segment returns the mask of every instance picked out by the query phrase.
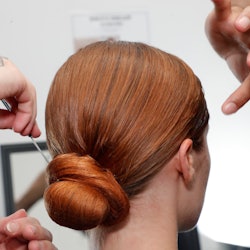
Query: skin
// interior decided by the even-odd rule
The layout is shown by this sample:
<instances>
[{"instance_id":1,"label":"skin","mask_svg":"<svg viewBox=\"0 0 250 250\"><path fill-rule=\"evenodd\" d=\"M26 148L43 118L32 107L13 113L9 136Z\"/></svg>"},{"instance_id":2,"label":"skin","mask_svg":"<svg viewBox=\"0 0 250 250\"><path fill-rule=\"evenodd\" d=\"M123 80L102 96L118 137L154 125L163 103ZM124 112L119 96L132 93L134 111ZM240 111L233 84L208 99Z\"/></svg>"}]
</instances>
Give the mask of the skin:
<instances>
[{"instance_id":1,"label":"skin","mask_svg":"<svg viewBox=\"0 0 250 250\"><path fill-rule=\"evenodd\" d=\"M0 58L0 99L6 99L12 107L12 112L7 111L4 109L0 109L0 129L12 129L16 132L24 136L29 135L36 137L40 136L41 132L36 122L37 107L36 106L36 93L35 88L25 77L17 68L11 61L4 58Z\"/></svg>"},{"instance_id":2,"label":"skin","mask_svg":"<svg viewBox=\"0 0 250 250\"><path fill-rule=\"evenodd\" d=\"M7 217L0 219L0 249L3 250L7 249L24 250L54 250L58 249L52 244L52 235L49 231L42 227L38 221L34 218L28 217L26 212L22 209L11 215Z\"/></svg>"},{"instance_id":3,"label":"skin","mask_svg":"<svg viewBox=\"0 0 250 250\"><path fill-rule=\"evenodd\" d=\"M130 213L126 220L115 226L105 230L103 237L102 247L94 249L111 250L125 250L129 247L131 250L138 249L148 250L155 249L178 249L177 242L177 235L178 231L186 230L191 228L197 223L203 203L210 167L210 158L206 139L207 135L207 129L204 133L204 146L202 150L198 152L193 149L193 143L191 139L185 139L182 143L178 152L152 180L145 190L135 198L131 200Z\"/></svg>"},{"instance_id":4,"label":"skin","mask_svg":"<svg viewBox=\"0 0 250 250\"><path fill-rule=\"evenodd\" d=\"M12 62L5 58L0 57L0 99L5 99L11 106L11 112L5 109L0 109L0 129L8 129L10 128L24 136L29 135L36 137L40 136L41 132L36 122L36 92L34 87L15 66ZM26 212L22 209L7 217L0 218L0 249L3 250L11 249L20 250L54 250L58 249L52 244L52 234L46 229L42 227L38 220L28 216Z\"/></svg>"},{"instance_id":5,"label":"skin","mask_svg":"<svg viewBox=\"0 0 250 250\"><path fill-rule=\"evenodd\" d=\"M250 98L250 55L249 51L250 45L250 0L232 0L234 1L226 0L211 0L214 4L214 9L208 16L206 21L205 30L208 38L212 46L221 57L225 59L230 69L241 83L241 86L236 89L227 99L222 106L222 111L226 114L231 114L237 112Z\"/></svg>"}]
</instances>

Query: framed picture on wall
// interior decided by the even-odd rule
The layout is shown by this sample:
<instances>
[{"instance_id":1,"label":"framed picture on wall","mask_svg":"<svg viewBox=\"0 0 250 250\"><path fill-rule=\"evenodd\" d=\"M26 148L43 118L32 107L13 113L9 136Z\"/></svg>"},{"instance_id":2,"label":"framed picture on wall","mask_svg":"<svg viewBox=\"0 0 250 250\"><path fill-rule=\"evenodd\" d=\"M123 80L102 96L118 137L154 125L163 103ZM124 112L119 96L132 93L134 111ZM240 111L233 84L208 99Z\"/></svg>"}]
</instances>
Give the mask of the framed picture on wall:
<instances>
[{"instance_id":1,"label":"framed picture on wall","mask_svg":"<svg viewBox=\"0 0 250 250\"><path fill-rule=\"evenodd\" d=\"M45 170L47 163L33 143L20 143L18 144L6 144L0 146L1 158L1 164L3 179L4 202L5 204L5 214L8 215L12 213L20 207L16 207L17 201L18 203L33 185L38 186L37 180L40 175L45 172ZM46 142L42 141L37 143L41 149L44 153L49 159L49 154L47 148ZM35 201L36 197L24 197L32 200L29 202ZM35 195L34 188L32 194ZM43 193L43 190L40 191Z\"/></svg>"}]
</instances>

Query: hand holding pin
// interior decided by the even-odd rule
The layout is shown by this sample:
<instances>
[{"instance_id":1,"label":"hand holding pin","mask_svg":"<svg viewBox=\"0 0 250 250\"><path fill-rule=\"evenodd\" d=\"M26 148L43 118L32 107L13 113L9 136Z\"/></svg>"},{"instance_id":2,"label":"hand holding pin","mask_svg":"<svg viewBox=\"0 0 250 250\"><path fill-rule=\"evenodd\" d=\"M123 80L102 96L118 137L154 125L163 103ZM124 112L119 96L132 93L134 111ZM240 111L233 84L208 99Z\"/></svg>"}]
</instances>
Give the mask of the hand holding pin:
<instances>
[{"instance_id":1,"label":"hand holding pin","mask_svg":"<svg viewBox=\"0 0 250 250\"><path fill-rule=\"evenodd\" d=\"M31 138L32 142L36 148L41 154L47 163L51 162L49 160L39 146L32 136L30 135L29 137ZM10 104L4 99L1 99L1 100L3 104L6 108L7 110L11 112L12 111L11 108Z\"/></svg>"}]
</instances>

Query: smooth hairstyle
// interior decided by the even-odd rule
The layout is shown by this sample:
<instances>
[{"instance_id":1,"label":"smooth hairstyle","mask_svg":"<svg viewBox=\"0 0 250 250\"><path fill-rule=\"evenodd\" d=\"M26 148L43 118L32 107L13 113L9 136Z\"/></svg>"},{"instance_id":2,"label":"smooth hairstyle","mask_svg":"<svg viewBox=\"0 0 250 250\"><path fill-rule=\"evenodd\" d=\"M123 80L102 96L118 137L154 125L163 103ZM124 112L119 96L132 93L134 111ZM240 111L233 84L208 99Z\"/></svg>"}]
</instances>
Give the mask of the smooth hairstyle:
<instances>
[{"instance_id":1,"label":"smooth hairstyle","mask_svg":"<svg viewBox=\"0 0 250 250\"><path fill-rule=\"evenodd\" d=\"M49 93L46 106L46 127L48 148L53 158L47 169L50 185L45 193L45 203L49 214L54 221L61 225L80 230L93 228L99 225L109 226L121 222L129 214L129 201L146 187L149 182L177 152L182 141L187 138L192 138L194 150L202 150L202 136L207 125L209 116L200 81L186 63L175 56L143 43L105 41L92 44L80 50L68 59L56 74Z\"/></svg>"}]
</instances>

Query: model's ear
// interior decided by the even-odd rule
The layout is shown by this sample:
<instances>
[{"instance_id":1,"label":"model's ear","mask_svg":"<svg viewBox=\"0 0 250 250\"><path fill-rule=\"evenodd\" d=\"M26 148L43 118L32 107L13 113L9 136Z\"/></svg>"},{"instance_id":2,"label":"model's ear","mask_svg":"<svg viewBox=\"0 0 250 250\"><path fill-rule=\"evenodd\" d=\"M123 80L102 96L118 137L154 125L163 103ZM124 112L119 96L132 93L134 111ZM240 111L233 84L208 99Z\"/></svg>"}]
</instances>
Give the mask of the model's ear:
<instances>
[{"instance_id":1,"label":"model's ear","mask_svg":"<svg viewBox=\"0 0 250 250\"><path fill-rule=\"evenodd\" d=\"M178 154L179 154L179 168L178 170L182 176L186 185L189 186L191 185L194 178L195 168L194 170L193 147L193 141L190 139L185 139L181 144Z\"/></svg>"}]
</instances>

